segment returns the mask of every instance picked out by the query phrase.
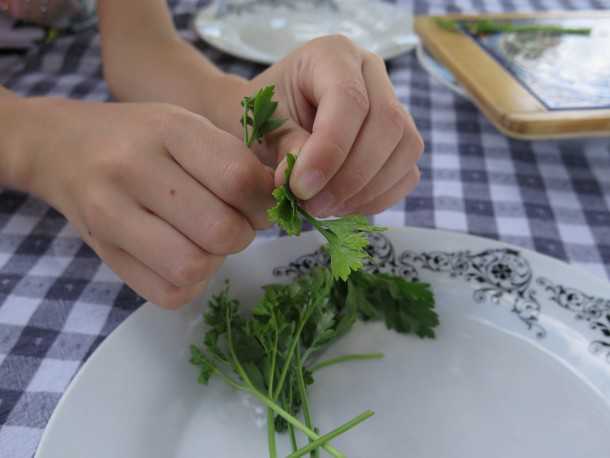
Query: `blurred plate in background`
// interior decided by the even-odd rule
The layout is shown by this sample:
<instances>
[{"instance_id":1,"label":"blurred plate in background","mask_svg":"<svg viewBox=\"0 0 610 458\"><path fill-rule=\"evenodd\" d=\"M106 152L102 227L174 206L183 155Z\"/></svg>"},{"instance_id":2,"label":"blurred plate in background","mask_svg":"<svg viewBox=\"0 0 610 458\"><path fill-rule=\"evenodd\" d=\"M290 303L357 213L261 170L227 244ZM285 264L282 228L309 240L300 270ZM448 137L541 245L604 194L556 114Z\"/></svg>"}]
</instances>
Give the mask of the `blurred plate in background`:
<instances>
[{"instance_id":1,"label":"blurred plate in background","mask_svg":"<svg viewBox=\"0 0 610 458\"><path fill-rule=\"evenodd\" d=\"M389 59L414 48L418 41L412 27L412 15L410 11L379 1L372 0L286 1L216 2L198 12L194 21L194 28L201 38L213 46L227 53L248 60L264 64L271 64L281 59L291 51L314 38L337 33L347 36L366 49L379 55L385 59Z\"/></svg>"}]
</instances>

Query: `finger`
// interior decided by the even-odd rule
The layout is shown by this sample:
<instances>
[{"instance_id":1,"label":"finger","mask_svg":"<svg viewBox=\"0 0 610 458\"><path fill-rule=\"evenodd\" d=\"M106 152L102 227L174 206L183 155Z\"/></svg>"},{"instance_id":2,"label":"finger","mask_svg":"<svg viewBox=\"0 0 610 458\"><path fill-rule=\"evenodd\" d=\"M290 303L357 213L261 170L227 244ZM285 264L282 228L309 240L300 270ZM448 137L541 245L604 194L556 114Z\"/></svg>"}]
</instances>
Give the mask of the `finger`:
<instances>
[{"instance_id":1,"label":"finger","mask_svg":"<svg viewBox=\"0 0 610 458\"><path fill-rule=\"evenodd\" d=\"M411 135L407 132L402 138L397 147L378 173L367 185L354 196L349 199L341 205L341 211L350 211L379 196L387 191L397 183L405 178L408 173L420 173L413 164L413 151L416 154L415 159L419 158L423 149L423 144L419 135L414 131Z\"/></svg>"},{"instance_id":2,"label":"finger","mask_svg":"<svg viewBox=\"0 0 610 458\"><path fill-rule=\"evenodd\" d=\"M323 216L329 216L334 209L361 190L379 171L390 156L400 141L407 127L414 129L411 119L396 97L383 60L370 53L363 63L363 74L370 101L370 110L356 141L344 163L336 174L318 195L306 203L306 208L313 214ZM416 154L412 154L414 165Z\"/></svg>"},{"instance_id":3,"label":"finger","mask_svg":"<svg viewBox=\"0 0 610 458\"><path fill-rule=\"evenodd\" d=\"M106 243L96 243L93 247L98 254L110 268L130 286L136 293L150 301L164 308L175 309L192 301L203 293L207 285L207 280L187 287L177 287L160 276L148 267L126 252Z\"/></svg>"},{"instance_id":4,"label":"finger","mask_svg":"<svg viewBox=\"0 0 610 458\"><path fill-rule=\"evenodd\" d=\"M204 118L188 113L180 116L179 122L166 130L165 143L168 152L187 173L221 199L246 216L254 227L263 227L266 220L266 210L272 206L273 172L263 165L253 153L249 150L235 137L217 128Z\"/></svg>"},{"instance_id":5,"label":"finger","mask_svg":"<svg viewBox=\"0 0 610 458\"><path fill-rule=\"evenodd\" d=\"M317 108L311 135L303 147L299 160L295 166L290 184L293 191L298 197L305 200L309 199L319 192L337 172L345 160L355 141L369 110L369 99L362 73L362 58L356 51L342 54L330 53L325 56L319 56L317 61L304 66L304 74L300 76L300 88Z\"/></svg>"},{"instance_id":6,"label":"finger","mask_svg":"<svg viewBox=\"0 0 610 458\"><path fill-rule=\"evenodd\" d=\"M104 198L101 205L92 199L86 215L86 223L91 238L115 245L137 259L166 280L176 286L186 286L198 283L212 275L222 262L223 257L207 253L160 218L144 209L129 197L124 194L117 192Z\"/></svg>"},{"instance_id":7,"label":"finger","mask_svg":"<svg viewBox=\"0 0 610 458\"><path fill-rule=\"evenodd\" d=\"M419 169L416 168L412 173L410 173L383 194L367 202L366 202L349 213L369 215L378 213L394 205L401 200L416 187L420 178Z\"/></svg>"},{"instance_id":8,"label":"finger","mask_svg":"<svg viewBox=\"0 0 610 458\"><path fill-rule=\"evenodd\" d=\"M275 170L275 187L284 184L285 180L285 171L286 165L285 156L289 153L291 153L298 156L303 146L311 135L308 131L295 124L291 123L292 124L289 128L289 131L283 135L279 136L272 146L272 147L277 153L278 164Z\"/></svg>"},{"instance_id":9,"label":"finger","mask_svg":"<svg viewBox=\"0 0 610 458\"><path fill-rule=\"evenodd\" d=\"M134 180L129 189L136 200L193 242L207 253L218 255L225 255L241 251L251 242L255 235L254 230L244 215L222 201L190 176L174 161L169 157L163 157L158 161L143 161L141 165L142 176L146 176L147 180ZM264 226L268 226L266 217Z\"/></svg>"}]
</instances>

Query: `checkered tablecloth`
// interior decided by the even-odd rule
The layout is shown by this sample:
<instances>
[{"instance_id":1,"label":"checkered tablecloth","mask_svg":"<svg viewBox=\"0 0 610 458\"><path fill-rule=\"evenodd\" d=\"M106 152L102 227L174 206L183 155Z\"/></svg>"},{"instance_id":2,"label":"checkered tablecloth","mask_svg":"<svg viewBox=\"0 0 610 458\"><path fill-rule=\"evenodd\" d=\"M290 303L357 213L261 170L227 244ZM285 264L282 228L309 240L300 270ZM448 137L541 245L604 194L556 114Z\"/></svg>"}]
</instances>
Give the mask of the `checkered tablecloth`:
<instances>
[{"instance_id":1,"label":"checkered tablecloth","mask_svg":"<svg viewBox=\"0 0 610 458\"><path fill-rule=\"evenodd\" d=\"M610 275L610 140L529 142L511 140L497 132L472 104L433 82L411 53L389 61L390 75L402 102L411 111L428 147L421 164L423 182L409 198L374 218L377 223L395 226L407 225L449 229L507 241L576 264L605 279ZM0 458L31 458L52 412L74 374L104 338L143 302L96 257L61 215L43 203L26 195L0 189ZM0 79L11 89L24 96L51 95L83 99L107 100L109 96L101 74L99 35L92 29L59 39L34 51ZM398 2L417 13L453 11L481 11L610 8L610 0L472 0L440 1L419 0ZM225 70L249 77L263 68L230 58L199 43L199 48ZM178 1L173 4L176 24L187 39L195 40L189 27L191 16L201 2Z\"/></svg>"}]
</instances>

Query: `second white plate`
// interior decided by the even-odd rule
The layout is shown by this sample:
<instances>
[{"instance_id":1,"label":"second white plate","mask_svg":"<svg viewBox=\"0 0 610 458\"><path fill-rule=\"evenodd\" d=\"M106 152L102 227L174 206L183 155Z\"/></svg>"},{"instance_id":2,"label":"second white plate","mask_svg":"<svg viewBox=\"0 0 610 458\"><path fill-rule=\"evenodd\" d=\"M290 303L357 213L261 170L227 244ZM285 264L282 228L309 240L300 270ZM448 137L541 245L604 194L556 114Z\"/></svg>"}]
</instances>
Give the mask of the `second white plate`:
<instances>
[{"instance_id":1,"label":"second white plate","mask_svg":"<svg viewBox=\"0 0 610 458\"><path fill-rule=\"evenodd\" d=\"M298 2L285 2L293 6L278 6L271 2L248 2L253 6L238 8L225 14L219 14L219 3L215 2L198 12L194 21L194 28L201 38L222 51L244 59L264 64L271 64L278 61L294 49L317 37L333 34L342 34L350 38L362 47L378 54L386 60L414 48L418 41L412 27L412 16L409 11L377 0L333 0L338 9L327 7L313 7L311 2L303 2L304 7L298 6Z\"/></svg>"}]
</instances>

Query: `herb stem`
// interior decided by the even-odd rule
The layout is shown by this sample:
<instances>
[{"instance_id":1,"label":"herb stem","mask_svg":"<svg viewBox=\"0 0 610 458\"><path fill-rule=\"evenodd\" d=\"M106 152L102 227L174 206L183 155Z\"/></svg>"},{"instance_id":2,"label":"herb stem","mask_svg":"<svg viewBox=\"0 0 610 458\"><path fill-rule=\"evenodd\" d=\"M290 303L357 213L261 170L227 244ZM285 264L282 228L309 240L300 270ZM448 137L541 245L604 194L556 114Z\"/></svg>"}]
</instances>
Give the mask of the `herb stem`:
<instances>
[{"instance_id":1,"label":"herb stem","mask_svg":"<svg viewBox=\"0 0 610 458\"><path fill-rule=\"evenodd\" d=\"M298 444L296 438L295 431L293 426L289 424L288 427L289 434L291 445L293 452L297 451L298 449Z\"/></svg>"},{"instance_id":2,"label":"herb stem","mask_svg":"<svg viewBox=\"0 0 610 458\"><path fill-rule=\"evenodd\" d=\"M316 305L311 303L311 297L310 302L304 313L304 314L299 323L297 331L293 337L282 371L278 384L276 388L274 398L277 398L282 389L285 382L286 377L290 368L292 359L294 355L296 347L300 344L300 338L302 331L304 327Z\"/></svg>"},{"instance_id":3,"label":"herb stem","mask_svg":"<svg viewBox=\"0 0 610 458\"><path fill-rule=\"evenodd\" d=\"M311 429L309 428L288 412L254 387L243 386L242 389L255 397L266 406L271 408L275 413L279 415L309 438L313 439L314 441L320 438L321 436ZM335 458L343 458L346 456L327 443L328 439L322 446L329 454Z\"/></svg>"},{"instance_id":4,"label":"herb stem","mask_svg":"<svg viewBox=\"0 0 610 458\"><path fill-rule=\"evenodd\" d=\"M303 414L306 426L313 429L313 425L310 407L303 376L303 367L301 359L300 349L301 348L297 347L295 357L295 362L297 373L297 378L299 390L300 397L302 402ZM313 449L311 454L311 458L317 458L318 454L317 449ZM312 439L309 439L310 443L312 442Z\"/></svg>"},{"instance_id":5,"label":"herb stem","mask_svg":"<svg viewBox=\"0 0 610 458\"><path fill-rule=\"evenodd\" d=\"M352 354L344 355L333 358L321 361L313 365L310 369L313 372L315 372L326 367L334 365L345 362L354 361L359 361L374 360L383 359L384 355L383 353L370 353L366 354Z\"/></svg>"},{"instance_id":6,"label":"herb stem","mask_svg":"<svg viewBox=\"0 0 610 458\"><path fill-rule=\"evenodd\" d=\"M295 433L294 428L292 425L288 424L288 427L289 435L293 452L299 449L297 442ZM293 384L289 382L288 390L289 394L288 395L288 403L287 405L291 407L293 406L293 400L294 396L293 389ZM306 426L310 427L310 425Z\"/></svg>"},{"instance_id":7,"label":"herb stem","mask_svg":"<svg viewBox=\"0 0 610 458\"><path fill-rule=\"evenodd\" d=\"M287 456L287 458L298 458L323 445L327 441L331 440L353 428L364 421L369 418L375 413L370 410L367 410L334 430L320 437L319 439L315 440L297 451Z\"/></svg>"},{"instance_id":8,"label":"herb stem","mask_svg":"<svg viewBox=\"0 0 610 458\"><path fill-rule=\"evenodd\" d=\"M267 409L267 428L268 442L269 454L270 458L277 458L277 452L275 432L274 417L273 411L269 406Z\"/></svg>"},{"instance_id":9,"label":"herb stem","mask_svg":"<svg viewBox=\"0 0 610 458\"><path fill-rule=\"evenodd\" d=\"M243 132L243 141L246 146L250 147L251 145L251 140L249 139L248 132L248 126L247 122L248 116L248 103L249 103L246 99L243 104L244 106L244 111L242 116Z\"/></svg>"},{"instance_id":10,"label":"herb stem","mask_svg":"<svg viewBox=\"0 0 610 458\"><path fill-rule=\"evenodd\" d=\"M305 425L251 384L251 382L247 384L240 384L226 374L208 357L204 353L202 356L214 370L217 373L222 377L225 382L236 389L250 394L259 400L264 405L283 418L291 425L302 432L308 437L314 440L320 439L320 435ZM339 451L330 445L325 443L323 447L330 455L336 458L345 457Z\"/></svg>"}]
</instances>

